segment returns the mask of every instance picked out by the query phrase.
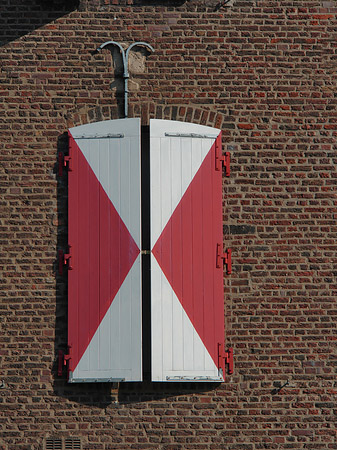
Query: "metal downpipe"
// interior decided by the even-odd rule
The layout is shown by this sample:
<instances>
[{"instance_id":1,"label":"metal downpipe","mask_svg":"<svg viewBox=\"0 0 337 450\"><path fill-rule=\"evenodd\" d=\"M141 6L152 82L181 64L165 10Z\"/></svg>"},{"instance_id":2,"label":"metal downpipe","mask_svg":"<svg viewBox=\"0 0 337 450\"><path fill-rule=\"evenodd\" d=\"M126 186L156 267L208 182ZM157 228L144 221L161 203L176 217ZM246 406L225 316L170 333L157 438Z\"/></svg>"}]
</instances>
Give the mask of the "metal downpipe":
<instances>
[{"instance_id":1,"label":"metal downpipe","mask_svg":"<svg viewBox=\"0 0 337 450\"><path fill-rule=\"evenodd\" d=\"M128 66L128 61L130 50L136 46L144 46L148 48L154 53L154 48L149 44L145 42L140 41L132 44L126 49L126 53L121 44L114 41L107 41L98 47L96 51L99 52L105 47L109 45L114 45L118 47L120 51L122 56L123 68L124 90L124 117L127 118L128 116L128 81L129 77Z\"/></svg>"}]
</instances>

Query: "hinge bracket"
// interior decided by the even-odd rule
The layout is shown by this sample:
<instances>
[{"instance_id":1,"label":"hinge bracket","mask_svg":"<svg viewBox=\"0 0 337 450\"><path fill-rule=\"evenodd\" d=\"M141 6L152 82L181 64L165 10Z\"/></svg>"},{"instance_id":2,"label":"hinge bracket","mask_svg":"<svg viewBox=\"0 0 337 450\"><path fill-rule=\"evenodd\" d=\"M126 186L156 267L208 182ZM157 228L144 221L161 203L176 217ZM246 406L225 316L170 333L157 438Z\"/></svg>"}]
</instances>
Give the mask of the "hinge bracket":
<instances>
[{"instance_id":1,"label":"hinge bracket","mask_svg":"<svg viewBox=\"0 0 337 450\"><path fill-rule=\"evenodd\" d=\"M64 156L63 152L59 152L58 155L58 173L59 177L62 177L63 173L63 168L67 168L69 170L67 171L72 171L71 162L71 157L68 155Z\"/></svg>"},{"instance_id":2,"label":"hinge bracket","mask_svg":"<svg viewBox=\"0 0 337 450\"><path fill-rule=\"evenodd\" d=\"M226 365L227 363L228 369L228 373L229 375L233 374L234 370L234 362L233 353L233 349L231 346L226 353L225 351L224 357L224 361Z\"/></svg>"},{"instance_id":3,"label":"hinge bracket","mask_svg":"<svg viewBox=\"0 0 337 450\"><path fill-rule=\"evenodd\" d=\"M58 252L58 264L59 274L62 275L63 275L63 268L67 266L68 270L72 270L73 268L71 264L71 258L70 249L70 245L69 247L69 253L65 254L62 249L59 249Z\"/></svg>"},{"instance_id":4,"label":"hinge bracket","mask_svg":"<svg viewBox=\"0 0 337 450\"><path fill-rule=\"evenodd\" d=\"M62 377L63 373L63 369L66 365L67 367L67 373L69 373L69 364L68 364L71 358L71 348L69 345L68 350L66 354L63 350L59 350L58 353L58 368L57 373L59 377Z\"/></svg>"},{"instance_id":5,"label":"hinge bracket","mask_svg":"<svg viewBox=\"0 0 337 450\"><path fill-rule=\"evenodd\" d=\"M221 143L221 136L220 136L216 139L215 144L215 171L220 171L223 167L225 170L225 176L230 176L230 153L228 152L224 152L226 153L222 154Z\"/></svg>"},{"instance_id":6,"label":"hinge bracket","mask_svg":"<svg viewBox=\"0 0 337 450\"><path fill-rule=\"evenodd\" d=\"M222 248L221 244L217 244L216 259L216 268L221 268L221 261L222 259L222 264L226 266L226 272L227 274L231 274L232 270L232 262L231 255L232 251L231 249L227 249L223 254L222 252Z\"/></svg>"},{"instance_id":7,"label":"hinge bracket","mask_svg":"<svg viewBox=\"0 0 337 450\"><path fill-rule=\"evenodd\" d=\"M221 368L224 374L225 372L225 367L223 366L227 365L228 367L227 373L231 375L234 371L233 347L230 347L227 352L223 352L223 345L222 343L218 343L218 366L220 370Z\"/></svg>"}]
</instances>

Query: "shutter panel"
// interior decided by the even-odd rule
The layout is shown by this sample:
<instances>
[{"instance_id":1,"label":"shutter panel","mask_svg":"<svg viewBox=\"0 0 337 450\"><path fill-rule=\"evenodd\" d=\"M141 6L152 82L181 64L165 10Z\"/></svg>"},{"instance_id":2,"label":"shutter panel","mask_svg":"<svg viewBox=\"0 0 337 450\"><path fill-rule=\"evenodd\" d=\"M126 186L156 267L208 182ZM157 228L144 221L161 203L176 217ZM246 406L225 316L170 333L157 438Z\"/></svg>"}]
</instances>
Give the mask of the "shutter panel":
<instances>
[{"instance_id":1,"label":"shutter panel","mask_svg":"<svg viewBox=\"0 0 337 450\"><path fill-rule=\"evenodd\" d=\"M222 244L222 171L215 169L215 145L221 145L221 132L217 129L193 124L162 120L151 120L150 126L151 259L152 361L152 381L223 381L222 369L219 365L219 347L224 342L224 308L223 269L216 267L217 244Z\"/></svg>"},{"instance_id":2,"label":"shutter panel","mask_svg":"<svg viewBox=\"0 0 337 450\"><path fill-rule=\"evenodd\" d=\"M68 272L68 343L70 348L69 381L73 382L90 381L142 381L141 292L141 272L140 249L141 236L140 187L140 119L123 119L94 123L69 129L69 153L70 159L69 178L69 232L70 264L71 268Z\"/></svg>"}]
</instances>

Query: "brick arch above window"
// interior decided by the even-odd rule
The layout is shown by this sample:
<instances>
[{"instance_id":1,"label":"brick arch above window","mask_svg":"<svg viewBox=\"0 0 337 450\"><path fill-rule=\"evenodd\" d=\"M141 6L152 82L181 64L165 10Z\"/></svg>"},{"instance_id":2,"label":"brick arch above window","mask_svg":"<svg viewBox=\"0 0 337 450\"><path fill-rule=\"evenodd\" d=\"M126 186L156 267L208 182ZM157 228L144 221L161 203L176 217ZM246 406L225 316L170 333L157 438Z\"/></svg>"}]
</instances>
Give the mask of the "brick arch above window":
<instances>
[{"instance_id":1,"label":"brick arch above window","mask_svg":"<svg viewBox=\"0 0 337 450\"><path fill-rule=\"evenodd\" d=\"M222 129L224 137L231 137L230 131L226 131L231 128L227 125L226 115L215 110L202 108L196 105L174 105L156 104L152 102L143 103L134 105L135 104L129 104L129 118L137 117L141 118L142 125L149 125L150 119L157 119L174 120L204 125ZM72 112L68 113L68 126L70 127L106 120L117 119L121 118L118 114L118 109L114 106L99 106L99 107Z\"/></svg>"}]
</instances>

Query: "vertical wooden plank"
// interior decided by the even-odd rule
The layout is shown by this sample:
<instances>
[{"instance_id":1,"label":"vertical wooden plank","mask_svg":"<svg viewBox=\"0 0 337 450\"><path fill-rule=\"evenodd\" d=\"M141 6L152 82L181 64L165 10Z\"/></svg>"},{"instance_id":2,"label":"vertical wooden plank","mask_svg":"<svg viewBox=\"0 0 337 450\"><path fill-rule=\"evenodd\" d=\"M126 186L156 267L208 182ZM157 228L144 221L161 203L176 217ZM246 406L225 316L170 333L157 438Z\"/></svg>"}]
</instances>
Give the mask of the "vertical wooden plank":
<instances>
[{"instance_id":1,"label":"vertical wooden plank","mask_svg":"<svg viewBox=\"0 0 337 450\"><path fill-rule=\"evenodd\" d=\"M192 199L193 222L192 226L193 244L193 257L198 261L203 261L204 255L202 246L197 245L198 242L203 242L204 238L204 231L202 225L204 210L203 203L201 200L203 197L203 184L200 179L200 182L197 182L195 187L196 191L196 195ZM193 309L197 307L195 304L195 299L203 289L205 282L205 274L202 270L197 276L193 273L192 286ZM193 353L194 359L194 368L202 373L205 369L205 357L200 357L197 350L198 342L194 338L191 348L191 353ZM199 141L198 146L194 152L193 159L193 164L201 163L202 159L202 153L201 144L204 143ZM204 304L202 308L206 308Z\"/></svg>"},{"instance_id":2,"label":"vertical wooden plank","mask_svg":"<svg viewBox=\"0 0 337 450\"><path fill-rule=\"evenodd\" d=\"M121 210L121 215L127 223L132 223L132 218L133 216L130 205L132 196L132 185L131 160L132 158L131 153L132 151L130 138L129 137L120 141L121 151L120 165L121 181L120 188ZM133 287L132 282L132 278L130 278L130 282L125 287L126 291L125 295L130 301L120 301L119 320L120 327L119 354L119 359L121 367L127 366L131 355L132 355L132 344L131 339L132 335L131 322L131 317L132 313L131 308L131 292ZM122 260L122 253L124 249L120 248L120 257ZM124 328L123 324L128 324L128 326ZM139 156L139 168L140 166L140 154ZM140 215L137 219L140 220ZM140 185L140 178L139 180L139 187Z\"/></svg>"},{"instance_id":3,"label":"vertical wooden plank","mask_svg":"<svg viewBox=\"0 0 337 450\"><path fill-rule=\"evenodd\" d=\"M88 243L89 259L89 294L90 298L99 298L99 224L97 220L99 216L99 189L90 177L89 184L89 239ZM94 333L95 324L99 322L99 302L91 302L89 304L89 312L90 330L90 334ZM99 158L96 157L96 150L89 139L88 143L89 149L89 165L92 167L99 167ZM89 367L96 367L99 363L99 355L97 351L91 351L89 357Z\"/></svg>"},{"instance_id":4,"label":"vertical wooden plank","mask_svg":"<svg viewBox=\"0 0 337 450\"><path fill-rule=\"evenodd\" d=\"M98 298L100 322L98 330L98 339L91 340L90 350L98 354L99 364L96 370L106 369L106 365L111 358L111 354L107 345L110 339L110 328L108 320L101 320L105 315L108 310L111 301L112 281L117 275L113 266L112 270L105 270L111 263L112 256L111 251L111 233L113 225L110 215L110 211L106 205L105 199L106 193L110 191L110 179L109 170L110 162L113 158L110 157L110 152L109 139L91 139L92 144L95 148L96 157L99 161L98 166L98 172L100 184L105 186L104 190L100 189L99 208L99 237L100 241L99 246L99 300ZM88 378L88 373L85 377Z\"/></svg>"}]
</instances>

